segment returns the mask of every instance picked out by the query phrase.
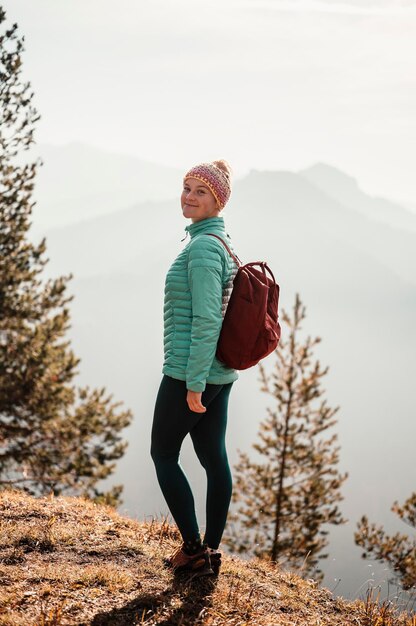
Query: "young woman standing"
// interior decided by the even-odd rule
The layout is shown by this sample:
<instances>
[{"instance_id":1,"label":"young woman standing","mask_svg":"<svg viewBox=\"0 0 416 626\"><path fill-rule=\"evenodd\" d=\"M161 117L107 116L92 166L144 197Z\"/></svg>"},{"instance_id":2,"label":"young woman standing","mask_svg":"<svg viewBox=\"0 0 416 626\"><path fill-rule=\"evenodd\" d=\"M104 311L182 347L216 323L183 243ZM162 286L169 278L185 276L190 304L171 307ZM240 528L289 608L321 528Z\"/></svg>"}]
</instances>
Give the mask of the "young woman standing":
<instances>
[{"instance_id":1,"label":"young woman standing","mask_svg":"<svg viewBox=\"0 0 416 626\"><path fill-rule=\"evenodd\" d=\"M196 165L185 174L181 201L183 215L192 222L184 229L191 239L172 264L166 276L164 308L164 353L163 376L156 400L152 430L151 454L155 464L158 480L168 506L184 542L166 562L175 573L187 571L194 576L218 574L222 556L218 550L224 529L232 493L232 479L225 446L228 402L232 384L238 377L237 371L226 366L215 357L216 347L237 267L221 242L209 233L219 236L233 249L221 213L231 194L231 172L227 163L223 160ZM189 432L196 454L207 474L206 526L204 538L201 539L191 488L179 462L181 443Z\"/></svg>"}]
</instances>

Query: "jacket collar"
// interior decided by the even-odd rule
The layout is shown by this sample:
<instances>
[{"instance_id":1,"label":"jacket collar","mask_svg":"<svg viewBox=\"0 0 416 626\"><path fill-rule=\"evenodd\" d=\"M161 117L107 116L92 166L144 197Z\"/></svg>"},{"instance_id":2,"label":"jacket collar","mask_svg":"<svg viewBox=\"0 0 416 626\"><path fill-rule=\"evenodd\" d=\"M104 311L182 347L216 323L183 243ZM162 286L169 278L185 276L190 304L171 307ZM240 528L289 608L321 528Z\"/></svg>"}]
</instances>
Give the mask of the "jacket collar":
<instances>
[{"instance_id":1,"label":"jacket collar","mask_svg":"<svg viewBox=\"0 0 416 626\"><path fill-rule=\"evenodd\" d=\"M211 217L200 221L190 224L185 227L186 234L190 233L191 239L196 235L206 232L210 232L212 230L218 230L225 232L224 217Z\"/></svg>"}]
</instances>

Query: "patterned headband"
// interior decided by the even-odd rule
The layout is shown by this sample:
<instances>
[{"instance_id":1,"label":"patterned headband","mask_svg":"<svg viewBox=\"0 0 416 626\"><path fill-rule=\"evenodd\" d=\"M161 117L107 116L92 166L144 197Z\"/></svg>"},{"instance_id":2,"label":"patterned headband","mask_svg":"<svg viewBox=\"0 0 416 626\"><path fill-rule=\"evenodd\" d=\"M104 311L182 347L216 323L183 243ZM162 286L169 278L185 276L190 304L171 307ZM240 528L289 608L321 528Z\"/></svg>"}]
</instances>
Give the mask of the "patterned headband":
<instances>
[{"instance_id":1,"label":"patterned headband","mask_svg":"<svg viewBox=\"0 0 416 626\"><path fill-rule=\"evenodd\" d=\"M231 192L231 185L229 175L212 163L202 163L191 168L184 176L184 181L188 178L195 178L206 184L213 194L220 208L223 208L229 199Z\"/></svg>"}]
</instances>

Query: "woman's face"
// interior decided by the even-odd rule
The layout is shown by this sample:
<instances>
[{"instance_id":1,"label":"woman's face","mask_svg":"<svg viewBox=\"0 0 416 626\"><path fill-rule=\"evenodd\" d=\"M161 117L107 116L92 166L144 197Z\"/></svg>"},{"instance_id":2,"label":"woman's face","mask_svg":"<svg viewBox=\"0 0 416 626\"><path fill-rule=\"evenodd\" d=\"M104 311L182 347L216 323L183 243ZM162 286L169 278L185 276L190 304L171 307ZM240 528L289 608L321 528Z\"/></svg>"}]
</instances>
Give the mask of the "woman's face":
<instances>
[{"instance_id":1,"label":"woman's face","mask_svg":"<svg viewBox=\"0 0 416 626\"><path fill-rule=\"evenodd\" d=\"M194 178L187 178L184 183L183 191L181 195L181 204L184 217L190 219L195 222L211 217L218 216L220 212L216 199L208 187L199 180Z\"/></svg>"}]
</instances>

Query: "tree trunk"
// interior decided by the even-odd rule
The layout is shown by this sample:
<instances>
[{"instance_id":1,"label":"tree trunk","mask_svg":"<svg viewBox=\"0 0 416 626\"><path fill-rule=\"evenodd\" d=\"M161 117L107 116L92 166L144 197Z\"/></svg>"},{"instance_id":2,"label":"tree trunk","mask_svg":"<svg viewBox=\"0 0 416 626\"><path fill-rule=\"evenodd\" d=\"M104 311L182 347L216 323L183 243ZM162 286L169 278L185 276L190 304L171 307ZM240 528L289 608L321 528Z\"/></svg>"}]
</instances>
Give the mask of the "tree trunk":
<instances>
[{"instance_id":1,"label":"tree trunk","mask_svg":"<svg viewBox=\"0 0 416 626\"><path fill-rule=\"evenodd\" d=\"M286 412L284 438L281 463L279 477L279 482L276 501L275 529L271 553L271 558L272 562L276 562L279 551L278 548L281 523L281 514L283 494L283 483L285 475L286 465L287 441L288 437L289 423L291 415L292 389L293 359L290 370L290 386L289 399Z\"/></svg>"}]
</instances>

